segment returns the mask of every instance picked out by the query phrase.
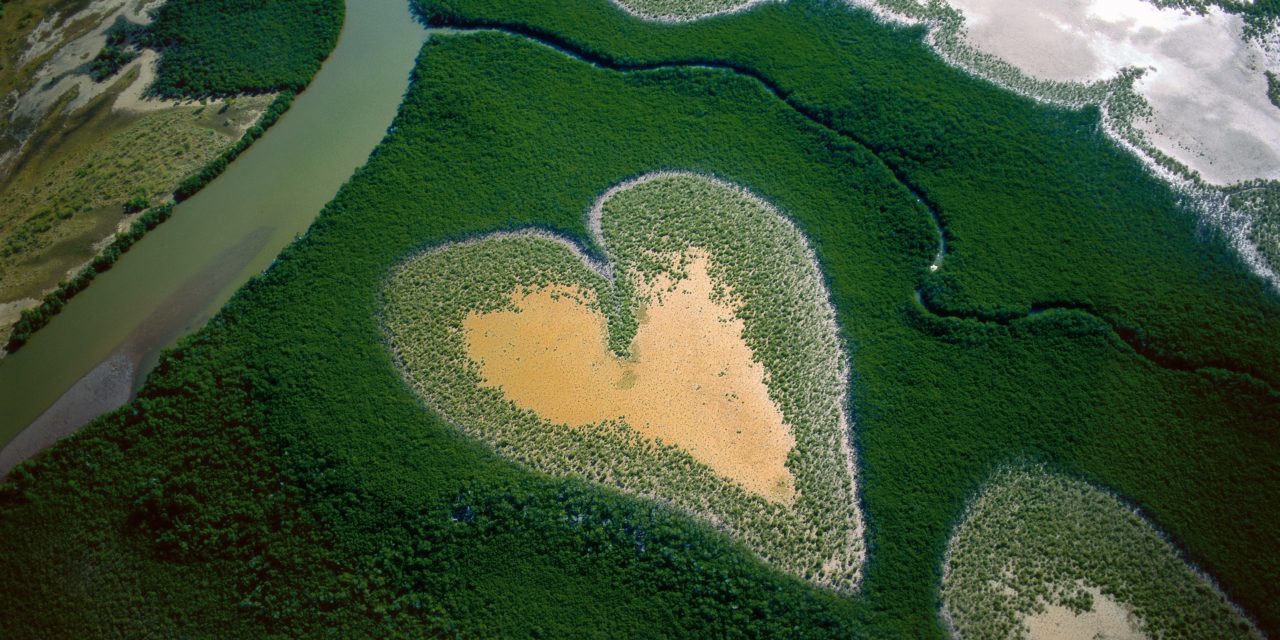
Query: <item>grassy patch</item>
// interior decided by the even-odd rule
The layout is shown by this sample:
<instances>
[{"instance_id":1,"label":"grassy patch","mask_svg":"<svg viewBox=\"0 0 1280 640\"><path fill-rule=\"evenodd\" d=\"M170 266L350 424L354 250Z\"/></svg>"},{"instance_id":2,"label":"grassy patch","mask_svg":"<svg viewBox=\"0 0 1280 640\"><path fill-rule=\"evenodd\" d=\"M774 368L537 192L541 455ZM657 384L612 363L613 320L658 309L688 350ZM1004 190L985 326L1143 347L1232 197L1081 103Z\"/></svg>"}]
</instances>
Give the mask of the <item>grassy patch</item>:
<instances>
[{"instance_id":1,"label":"grassy patch","mask_svg":"<svg viewBox=\"0 0 1280 640\"><path fill-rule=\"evenodd\" d=\"M1028 637L1022 620L1052 604L1083 613L1093 608L1091 590L1097 590L1125 605L1141 620L1142 633L1151 638L1246 638L1261 637L1212 584L1190 567L1173 547L1145 519L1111 494L1079 481L1033 467L1002 470L973 499L951 541L942 586L945 609L960 638Z\"/></svg>"},{"instance_id":2,"label":"grassy patch","mask_svg":"<svg viewBox=\"0 0 1280 640\"><path fill-rule=\"evenodd\" d=\"M104 236L93 232L95 225L87 218L91 213L114 207L118 223L121 208L140 197L163 202L184 178L200 169L234 142L239 129L253 122L272 99L268 96L242 100L234 109L220 114L217 106L176 108L146 115L120 126L117 118L65 141L61 148L51 152L40 162L26 165L0 193L2 242L0 248L0 300L40 294L61 277L56 267L51 273L46 255L57 244L71 239L88 248Z\"/></svg>"},{"instance_id":3,"label":"grassy patch","mask_svg":"<svg viewBox=\"0 0 1280 640\"><path fill-rule=\"evenodd\" d=\"M617 4L626 10L639 16L655 19L678 21L691 20L739 9L760 1L757 0L616 0Z\"/></svg>"}]
</instances>

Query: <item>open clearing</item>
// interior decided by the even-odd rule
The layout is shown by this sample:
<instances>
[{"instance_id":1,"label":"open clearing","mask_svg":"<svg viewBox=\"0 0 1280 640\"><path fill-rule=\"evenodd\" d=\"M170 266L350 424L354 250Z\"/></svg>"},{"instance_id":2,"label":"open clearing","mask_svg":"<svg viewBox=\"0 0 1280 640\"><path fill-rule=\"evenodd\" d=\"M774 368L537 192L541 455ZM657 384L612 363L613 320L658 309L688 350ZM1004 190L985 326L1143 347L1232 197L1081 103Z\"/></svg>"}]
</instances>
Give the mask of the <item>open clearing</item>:
<instances>
[{"instance_id":1,"label":"open clearing","mask_svg":"<svg viewBox=\"0 0 1280 640\"><path fill-rule=\"evenodd\" d=\"M1046 605L1043 611L1026 616L1022 621L1027 630L1027 637L1031 640L1144 640L1148 637L1140 631L1137 621L1128 610L1096 588L1086 589L1092 598L1092 609L1084 612L1078 612L1066 606Z\"/></svg>"},{"instance_id":2,"label":"open clearing","mask_svg":"<svg viewBox=\"0 0 1280 640\"><path fill-rule=\"evenodd\" d=\"M1080 481L1053 474L1038 466L1001 470L972 501L948 548L942 587L945 617L959 638L1065 638L1256 638L1262 635L1216 587L1192 566L1140 515L1112 495Z\"/></svg>"},{"instance_id":3,"label":"open clearing","mask_svg":"<svg viewBox=\"0 0 1280 640\"><path fill-rule=\"evenodd\" d=\"M492 235L432 250L410 260L392 275L386 291L386 324L395 353L409 381L426 402L467 433L491 444L499 453L551 474L576 475L665 502L720 525L766 560L795 575L844 593L856 589L863 552L848 418L844 415L846 367L826 289L802 234L774 209L744 189L715 179L689 173L654 173L609 189L589 212L587 221L609 262L597 265L568 240L536 231Z\"/></svg>"},{"instance_id":4,"label":"open clearing","mask_svg":"<svg viewBox=\"0 0 1280 640\"><path fill-rule=\"evenodd\" d=\"M478 362L486 385L497 386L519 407L531 409L555 423L583 426L621 419L650 439L675 444L718 473L771 500L788 503L794 496L794 480L784 464L795 442L778 409L769 398L763 371L742 339L743 323L729 306L712 300L713 286L705 255L691 261L688 276L677 284L664 278L648 289L629 359L609 352L605 318L576 299L584 294L548 288L514 299L516 309L469 315L464 322L469 357Z\"/></svg>"}]
</instances>

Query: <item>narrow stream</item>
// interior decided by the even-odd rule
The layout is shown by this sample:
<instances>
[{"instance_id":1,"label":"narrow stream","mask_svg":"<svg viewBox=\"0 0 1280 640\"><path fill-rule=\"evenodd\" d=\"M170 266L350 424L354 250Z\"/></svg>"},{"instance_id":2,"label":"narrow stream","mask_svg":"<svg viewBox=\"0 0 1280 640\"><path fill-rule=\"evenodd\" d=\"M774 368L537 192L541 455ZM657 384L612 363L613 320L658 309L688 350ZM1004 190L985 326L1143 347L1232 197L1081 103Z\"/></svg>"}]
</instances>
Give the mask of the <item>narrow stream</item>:
<instances>
[{"instance_id":1,"label":"narrow stream","mask_svg":"<svg viewBox=\"0 0 1280 640\"><path fill-rule=\"evenodd\" d=\"M411 17L408 0L360 0L347 3L346 20L338 45L312 83L277 124L203 191L177 207L174 217L150 233L111 269L69 303L66 309L19 351L0 361L0 477L16 464L97 416L126 402L155 364L160 350L202 326L246 280L265 269L281 249L307 228L313 219L384 136L406 89L415 58L428 33Z\"/></svg>"}]
</instances>

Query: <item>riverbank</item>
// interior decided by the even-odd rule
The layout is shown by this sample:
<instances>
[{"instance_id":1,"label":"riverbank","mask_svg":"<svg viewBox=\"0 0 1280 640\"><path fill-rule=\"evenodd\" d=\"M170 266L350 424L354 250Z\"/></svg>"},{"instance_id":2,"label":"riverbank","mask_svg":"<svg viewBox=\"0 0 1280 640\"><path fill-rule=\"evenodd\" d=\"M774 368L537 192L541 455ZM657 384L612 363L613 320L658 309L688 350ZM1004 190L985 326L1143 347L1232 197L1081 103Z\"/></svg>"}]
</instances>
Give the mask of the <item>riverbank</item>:
<instances>
[{"instance_id":1,"label":"riverbank","mask_svg":"<svg viewBox=\"0 0 1280 640\"><path fill-rule=\"evenodd\" d=\"M281 7L238 7L234 1L199 6L184 2L97 0L73 5L26 6L33 28L17 31L4 50L2 85L12 88L2 105L0 162L0 305L36 300L18 319L8 312L0 323L0 336L10 335L5 351L12 352L144 234L168 215L140 214L149 207L187 198L218 174L288 108L293 92L313 76L338 39L343 10L339 0L292 0L302 17L281 18ZM267 39L245 25L286 30L288 37ZM204 57L194 70L188 59L195 48ZM117 67L97 64L112 50ZM167 86L166 100L149 95ZM273 53L272 60L260 60L264 47Z\"/></svg>"},{"instance_id":2,"label":"riverbank","mask_svg":"<svg viewBox=\"0 0 1280 640\"><path fill-rule=\"evenodd\" d=\"M0 361L0 443L9 443L100 364L128 346L128 356L138 363L129 391L145 376L163 348L202 325L242 283L268 266L282 248L297 237L384 135L405 90L413 61L425 37L425 30L413 20L406 3L397 0L351 3L338 45L308 88L269 133L228 165L226 172L199 193L176 206L174 218L154 230L109 271L101 275L22 349ZM171 319L142 333L135 330L162 309ZM195 281L204 281L201 296L174 296ZM255 233L266 237L257 245L240 244ZM91 394L71 393L77 404L91 402ZM232 247L242 246L230 263L221 258ZM219 277L205 276L222 268Z\"/></svg>"}]
</instances>

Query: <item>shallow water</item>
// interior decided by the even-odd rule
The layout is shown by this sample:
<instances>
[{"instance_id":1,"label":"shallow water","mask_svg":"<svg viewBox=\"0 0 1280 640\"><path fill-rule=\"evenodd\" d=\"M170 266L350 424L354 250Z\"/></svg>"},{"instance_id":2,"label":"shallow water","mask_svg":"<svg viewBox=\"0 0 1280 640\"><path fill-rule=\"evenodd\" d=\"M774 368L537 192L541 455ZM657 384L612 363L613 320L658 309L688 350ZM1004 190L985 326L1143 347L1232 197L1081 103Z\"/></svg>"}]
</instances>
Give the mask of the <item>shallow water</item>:
<instances>
[{"instance_id":1,"label":"shallow water","mask_svg":"<svg viewBox=\"0 0 1280 640\"><path fill-rule=\"evenodd\" d=\"M346 21L339 44L312 83L276 125L202 192L177 207L174 217L148 235L16 353L0 359L0 443L7 445L36 420L33 429L51 428L54 416L41 415L57 401L64 416L80 395L119 398L119 388L136 389L163 349L203 325L243 282L266 268L283 247L301 233L384 136L406 89L415 58L427 33L411 16L407 0L362 0L348 3ZM132 367L114 366L113 389L105 392L101 375L84 380L94 383L94 393L76 393L77 382L108 360L119 363L122 356ZM66 432L80 426L63 424L57 428Z\"/></svg>"}]
</instances>

